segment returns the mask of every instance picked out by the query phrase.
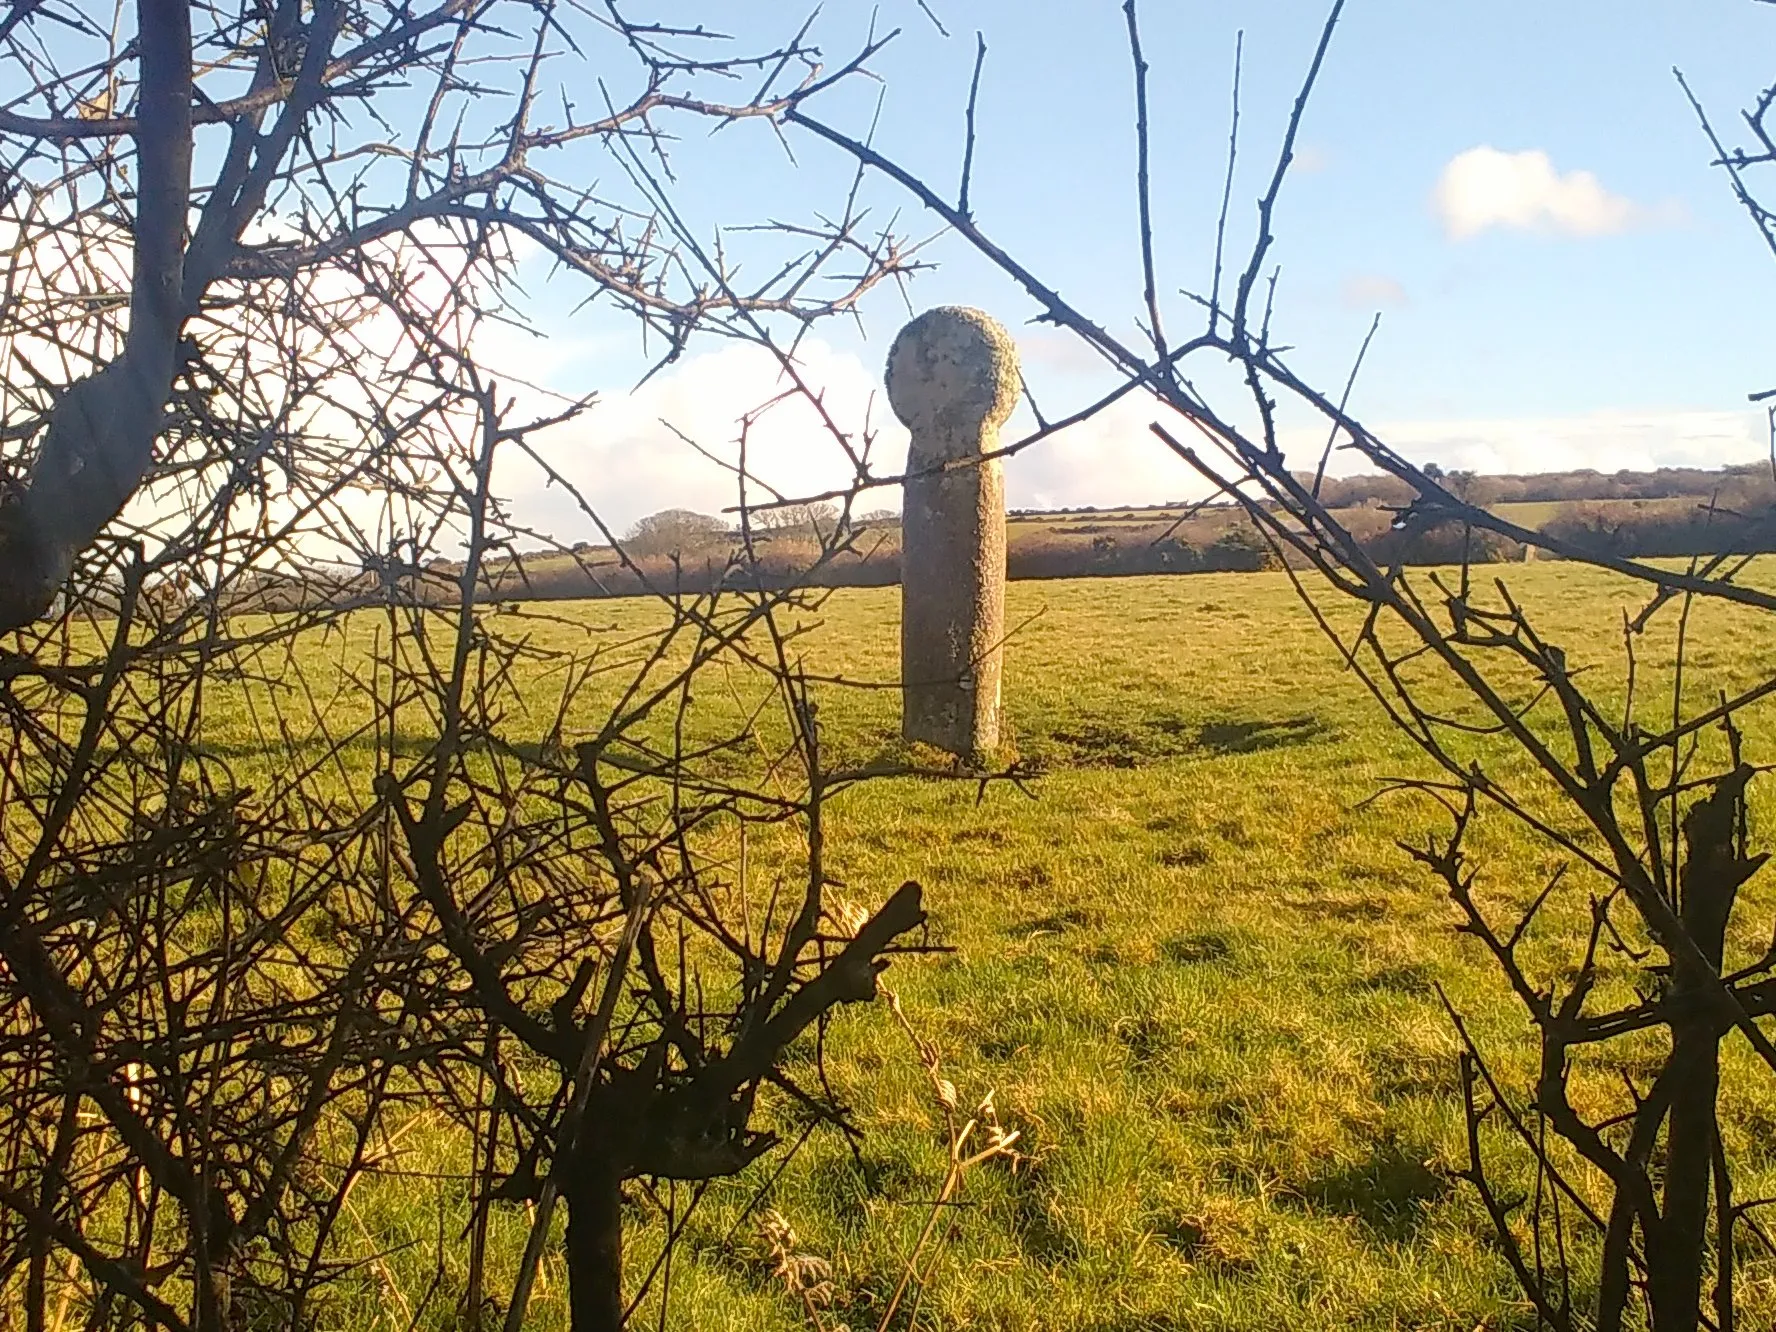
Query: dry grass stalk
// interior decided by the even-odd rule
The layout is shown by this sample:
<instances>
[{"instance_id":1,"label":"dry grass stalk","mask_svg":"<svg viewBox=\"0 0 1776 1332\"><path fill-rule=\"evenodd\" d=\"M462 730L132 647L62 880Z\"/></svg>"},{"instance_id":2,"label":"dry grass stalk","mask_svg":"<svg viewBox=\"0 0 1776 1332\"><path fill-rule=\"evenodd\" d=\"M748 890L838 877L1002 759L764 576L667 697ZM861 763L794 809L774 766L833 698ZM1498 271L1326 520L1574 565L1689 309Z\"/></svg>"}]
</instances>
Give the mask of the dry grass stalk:
<instances>
[{"instance_id":1,"label":"dry grass stalk","mask_svg":"<svg viewBox=\"0 0 1776 1332\"><path fill-rule=\"evenodd\" d=\"M939 1047L915 1029L895 990L880 987L894 1018L911 1042L926 1073L931 1097L942 1116L947 1157L944 1177L936 1195L929 1204L917 1239L904 1259L897 1283L873 1326L873 1332L887 1332L911 1294L906 1326L914 1325L920 1303L939 1266L959 1218L958 1199L969 1173L993 1160L1004 1161L1014 1172L1026 1157L1017 1149L1021 1131L1004 1127L999 1118L993 1089L987 1091L970 1114L962 1115L957 1086L943 1072ZM836 1299L832 1265L828 1260L799 1250L796 1234L782 1214L773 1209L762 1214L758 1227L773 1264L773 1273L802 1305L811 1326L819 1332L849 1332L848 1325L833 1325L823 1311Z\"/></svg>"}]
</instances>

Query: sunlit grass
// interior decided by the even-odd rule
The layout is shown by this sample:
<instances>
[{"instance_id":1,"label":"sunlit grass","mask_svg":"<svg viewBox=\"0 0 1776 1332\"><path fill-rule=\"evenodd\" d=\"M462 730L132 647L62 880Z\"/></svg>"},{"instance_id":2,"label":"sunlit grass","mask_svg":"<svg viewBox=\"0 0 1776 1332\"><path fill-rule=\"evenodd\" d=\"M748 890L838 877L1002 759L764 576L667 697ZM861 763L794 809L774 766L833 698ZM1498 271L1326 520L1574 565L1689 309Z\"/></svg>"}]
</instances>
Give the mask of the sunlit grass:
<instances>
[{"instance_id":1,"label":"sunlit grass","mask_svg":"<svg viewBox=\"0 0 1776 1332\"><path fill-rule=\"evenodd\" d=\"M828 861L846 896L873 905L907 877L923 882L944 956L896 964L890 975L917 1025L937 1043L966 1104L989 1090L1031 1157L1022 1168L976 1172L919 1315L919 1326L1019 1329L1505 1328L1529 1325L1476 1202L1449 1172L1464 1162L1454 1036L1439 986L1510 1073L1527 1072L1524 1020L1479 949L1454 933L1455 912L1395 844L1446 826L1428 801L1370 800L1386 778L1428 771L1306 617L1280 573L1013 584L1005 697L1013 745L1042 774L1028 797L1011 788L898 777L853 788L829 810ZM806 1324L777 1284L743 1211L762 1194L835 1269L836 1322L872 1328L943 1174L943 1139L924 1073L904 1036L879 1008L842 1013L825 1045L828 1075L854 1107L860 1145L817 1132L773 1179L775 1157L704 1196L674 1260L669 1328L786 1329ZM356 1327L445 1326L449 1300L420 1309L444 1254L443 1291L461 1287L466 1199L461 1184L369 1181L354 1196L353 1221L376 1260L338 1290L328 1321ZM856 764L895 750L896 670L898 591L835 592L796 642L811 674L849 681L815 686L829 761ZM1507 569L1512 587L1614 708L1623 704L1622 613L1645 595L1627 582L1564 564ZM1685 696L1692 709L1768 670L1776 636L1758 615L1705 606L1692 615ZM551 653L643 641L661 611L640 601L552 605L531 625L538 736L552 719ZM1776 1078L1729 1042L1728 1129L1746 1197L1776 1192ZM1501 914L1539 889L1556 858L1502 818L1488 819L1475 837L1482 898ZM273 688L255 687L203 737L269 779L276 767L258 747ZM1637 698L1649 721L1668 714L1674 609L1640 642ZM380 630L368 615L294 665L323 699ZM402 1138L399 1164L420 1174L462 1172L465 1144L421 1124ZM696 695L697 724L719 731L754 697L715 671ZM490 1290L514 1268L527 1219L507 1206L495 1214ZM1537 953L1554 966L1584 915L1583 887L1551 913ZM552 1262L533 1302L533 1327L565 1326L565 1274ZM1753 1264L1740 1273L1750 1321L1776 1317L1776 1274ZM660 1236L658 1210L636 1191L633 1266L639 1273ZM1755 954L1767 942L1770 892L1755 890L1736 947ZM1767 712L1745 722L1751 759L1776 756L1776 726ZM369 782L375 749L350 750L336 780ZM597 681L578 706L589 726L610 695ZM1523 770L1507 749L1480 744L1501 774ZM364 722L346 708L327 714L335 732Z\"/></svg>"}]
</instances>

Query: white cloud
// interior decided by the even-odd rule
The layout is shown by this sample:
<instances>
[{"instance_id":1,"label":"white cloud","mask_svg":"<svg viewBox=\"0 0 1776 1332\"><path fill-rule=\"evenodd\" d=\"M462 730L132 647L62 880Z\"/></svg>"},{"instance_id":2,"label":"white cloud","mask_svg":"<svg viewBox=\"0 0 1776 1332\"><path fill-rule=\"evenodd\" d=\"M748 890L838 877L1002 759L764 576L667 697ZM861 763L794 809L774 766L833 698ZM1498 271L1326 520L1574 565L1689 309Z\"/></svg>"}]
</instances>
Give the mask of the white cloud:
<instances>
[{"instance_id":1,"label":"white cloud","mask_svg":"<svg viewBox=\"0 0 1776 1332\"><path fill-rule=\"evenodd\" d=\"M537 438L538 450L619 533L640 516L673 506L717 514L737 501L735 473L684 442L669 425L727 463L737 462L741 419L786 387L775 361L759 347L736 345L689 356L632 393L605 397L581 418ZM1133 397L1006 460L1007 503L1014 509L1150 503L1202 494L1205 484L1151 434L1149 422L1172 416L1145 397ZM870 468L875 476L895 476L905 465L907 435L886 404L877 363L807 338L798 351L804 379L823 395L827 412L859 449L870 432ZM790 397L753 423L748 433L747 470L792 498L846 487L855 475L851 462L807 401ZM520 521L549 532L558 540L596 539L575 500L512 450L500 485ZM860 509L899 507L899 487L884 487L861 496ZM1012 443L1035 424L1022 405L1002 433L1002 442ZM566 377L558 361L548 378L556 383ZM1188 435L1189 427L1172 418L1173 432ZM752 498L766 498L755 485Z\"/></svg>"},{"instance_id":2,"label":"white cloud","mask_svg":"<svg viewBox=\"0 0 1776 1332\"><path fill-rule=\"evenodd\" d=\"M1648 212L1629 199L1609 191L1591 171L1558 172L1546 151L1506 152L1482 144L1458 154L1444 167L1433 193L1433 206L1451 239L1467 239L1493 227L1589 236L1619 232L1643 220Z\"/></svg>"},{"instance_id":3,"label":"white cloud","mask_svg":"<svg viewBox=\"0 0 1776 1332\"><path fill-rule=\"evenodd\" d=\"M583 417L538 439L540 450L618 532L642 515L673 506L717 513L737 502L733 472L699 453L664 425L669 422L718 458L734 462L741 419L783 389L777 365L757 347L734 345L692 355L632 393L605 399ZM1560 416L1369 422L1381 438L1410 459L1487 473L1527 473L1581 468L1650 470L1662 466L1714 467L1757 459L1767 448L1763 416L1752 410L1619 410ZM1013 508L1108 507L1201 497L1205 483L1150 433L1149 422L1171 417L1150 399L1129 396L1094 418L1040 442L1006 462L1007 502ZM888 410L876 363L810 338L800 348L804 377L823 394L828 413L859 449L872 429L871 468L876 476L893 476L904 466L906 433ZM808 403L790 398L764 414L749 428L748 468L791 497L842 488L853 478L852 465ZM597 537L570 495L548 486L533 466L512 454L501 485L519 520L568 541ZM1282 441L1294 466L1312 467L1325 443L1324 430L1285 429ZM898 488L882 488L860 499L862 509L899 506ZM1031 428L1028 409L1021 406L1002 436L1009 443ZM1334 473L1369 469L1346 450L1331 461ZM1189 425L1170 418L1175 434L1190 440Z\"/></svg>"},{"instance_id":4,"label":"white cloud","mask_svg":"<svg viewBox=\"0 0 1776 1332\"><path fill-rule=\"evenodd\" d=\"M774 357L760 346L738 344L689 355L630 393L605 397L578 419L536 437L537 450L619 533L638 517L672 506L716 513L736 504L740 493L732 465L739 462L741 426L749 413L759 413L746 428L746 468L750 475L792 498L848 486L855 476L854 465L812 404L800 395L787 396L760 413L760 409L791 387ZM867 448L872 475L896 475L904 466L907 434L888 409L877 372L854 355L809 337L797 349L801 375L821 397L827 415L858 453ZM590 523L574 499L513 452L501 486L521 520L551 532L558 540L595 539ZM897 505L898 495L884 490L866 494L859 502L864 509ZM749 502L768 500L769 495L755 483L749 489Z\"/></svg>"},{"instance_id":5,"label":"white cloud","mask_svg":"<svg viewBox=\"0 0 1776 1332\"><path fill-rule=\"evenodd\" d=\"M1176 415L1145 396L1131 394L1089 420L1070 427L1008 459L1004 467L1008 507L1044 509L1086 506L1106 507L1157 503L1202 496L1207 486L1187 464L1172 454L1148 427L1158 419L1178 438L1196 439L1194 431ZM1008 443L1029 429L1033 423L1021 409L1004 433Z\"/></svg>"},{"instance_id":6,"label":"white cloud","mask_svg":"<svg viewBox=\"0 0 1776 1332\"><path fill-rule=\"evenodd\" d=\"M1057 328L1038 325L1019 326L1014 331L1021 363L1026 375L1036 381L1048 373L1070 376L1103 376L1107 364L1106 359L1075 333Z\"/></svg>"},{"instance_id":7,"label":"white cloud","mask_svg":"<svg viewBox=\"0 0 1776 1332\"><path fill-rule=\"evenodd\" d=\"M1341 301L1346 307L1364 310L1401 307L1408 303L1407 292L1399 281L1383 274L1359 273L1347 277L1341 288Z\"/></svg>"},{"instance_id":8,"label":"white cloud","mask_svg":"<svg viewBox=\"0 0 1776 1332\"><path fill-rule=\"evenodd\" d=\"M1321 145L1307 144L1296 149L1291 168L1298 172L1313 174L1321 173L1329 169L1332 163L1331 153Z\"/></svg>"}]
</instances>

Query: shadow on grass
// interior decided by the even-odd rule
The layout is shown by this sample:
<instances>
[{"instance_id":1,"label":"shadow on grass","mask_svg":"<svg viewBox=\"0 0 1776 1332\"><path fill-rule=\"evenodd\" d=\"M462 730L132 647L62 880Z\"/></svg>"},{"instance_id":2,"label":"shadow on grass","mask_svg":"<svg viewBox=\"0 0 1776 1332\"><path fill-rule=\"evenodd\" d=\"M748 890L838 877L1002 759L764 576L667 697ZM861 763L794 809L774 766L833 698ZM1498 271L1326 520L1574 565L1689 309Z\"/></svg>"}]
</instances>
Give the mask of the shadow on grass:
<instances>
[{"instance_id":1,"label":"shadow on grass","mask_svg":"<svg viewBox=\"0 0 1776 1332\"><path fill-rule=\"evenodd\" d=\"M1412 1239L1424 1221L1430 1205L1447 1195L1454 1186L1448 1176L1426 1162L1427 1152L1406 1149L1394 1142L1380 1145L1369 1158L1325 1173L1307 1182L1298 1190L1301 1201L1311 1207L1354 1218L1379 1236L1396 1242Z\"/></svg>"},{"instance_id":2,"label":"shadow on grass","mask_svg":"<svg viewBox=\"0 0 1776 1332\"><path fill-rule=\"evenodd\" d=\"M850 1239L864 1235L872 1202L904 1207L918 1200L927 1188L916 1161L887 1142L879 1142L854 1154L833 1155L816 1163L807 1174L806 1186L817 1200L820 1211Z\"/></svg>"},{"instance_id":3,"label":"shadow on grass","mask_svg":"<svg viewBox=\"0 0 1776 1332\"><path fill-rule=\"evenodd\" d=\"M1233 952L1232 942L1224 934L1205 932L1179 936L1163 941L1159 950L1164 960L1181 965L1189 965L1218 962L1228 958Z\"/></svg>"},{"instance_id":4,"label":"shadow on grass","mask_svg":"<svg viewBox=\"0 0 1776 1332\"><path fill-rule=\"evenodd\" d=\"M1051 1267L1077 1261L1080 1256L1079 1246L1055 1211L1055 1191L1048 1181L1040 1158L1033 1158L1025 1163L1013 1179L1011 1198L1012 1217L1020 1250L1030 1260L1044 1267Z\"/></svg>"},{"instance_id":5,"label":"shadow on grass","mask_svg":"<svg viewBox=\"0 0 1776 1332\"><path fill-rule=\"evenodd\" d=\"M1421 963L1405 963L1385 967L1353 982L1353 987L1361 991L1399 994L1416 997L1430 996L1436 993L1437 974L1435 969Z\"/></svg>"},{"instance_id":6,"label":"shadow on grass","mask_svg":"<svg viewBox=\"0 0 1776 1332\"><path fill-rule=\"evenodd\" d=\"M1181 1255L1194 1265L1206 1267L1211 1273L1224 1277L1248 1277L1259 1271L1252 1240L1241 1228L1222 1219L1202 1216L1174 1216L1161 1219L1154 1229L1160 1242Z\"/></svg>"},{"instance_id":7,"label":"shadow on grass","mask_svg":"<svg viewBox=\"0 0 1776 1332\"><path fill-rule=\"evenodd\" d=\"M1087 768L1134 768L1165 759L1193 755L1221 757L1315 743L1336 738L1336 733L1316 716L1279 718L1228 718L1206 722L1174 716L1132 721L1121 718L1082 719L1064 729L1055 729L1034 746L1030 757L1040 766Z\"/></svg>"},{"instance_id":8,"label":"shadow on grass","mask_svg":"<svg viewBox=\"0 0 1776 1332\"><path fill-rule=\"evenodd\" d=\"M1002 933L1016 937L1032 937L1061 934L1075 929L1091 927L1102 923L1103 917L1101 912L1085 907L1072 907L1040 917L1023 920L1006 927Z\"/></svg>"},{"instance_id":9,"label":"shadow on grass","mask_svg":"<svg viewBox=\"0 0 1776 1332\"><path fill-rule=\"evenodd\" d=\"M1250 753L1311 743L1330 736L1329 728L1316 717L1303 716L1276 720L1229 720L1204 724L1196 734L1196 748L1218 756Z\"/></svg>"},{"instance_id":10,"label":"shadow on grass","mask_svg":"<svg viewBox=\"0 0 1776 1332\"><path fill-rule=\"evenodd\" d=\"M1388 902L1373 898L1329 897L1317 897L1304 900L1287 900L1285 904L1290 908L1312 919L1325 919L1361 923L1371 923L1383 919L1388 913Z\"/></svg>"}]
</instances>

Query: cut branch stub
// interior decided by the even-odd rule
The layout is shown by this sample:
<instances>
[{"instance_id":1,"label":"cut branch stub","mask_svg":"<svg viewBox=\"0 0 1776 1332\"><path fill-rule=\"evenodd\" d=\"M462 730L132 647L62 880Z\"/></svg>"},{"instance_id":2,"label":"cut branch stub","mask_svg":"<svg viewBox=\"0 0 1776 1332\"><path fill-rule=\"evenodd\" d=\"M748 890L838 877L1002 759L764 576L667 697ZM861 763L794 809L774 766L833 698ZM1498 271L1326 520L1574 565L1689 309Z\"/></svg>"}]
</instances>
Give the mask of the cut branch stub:
<instances>
[{"instance_id":1,"label":"cut branch stub","mask_svg":"<svg viewBox=\"0 0 1776 1332\"><path fill-rule=\"evenodd\" d=\"M974 761L987 758L999 744L1006 549L1003 473L999 459L982 457L997 450L999 430L1016 405L1021 385L1016 348L1008 332L987 314L965 307L935 307L903 327L889 353L885 380L892 408L911 432L903 511L901 667L904 737Z\"/></svg>"}]
</instances>

